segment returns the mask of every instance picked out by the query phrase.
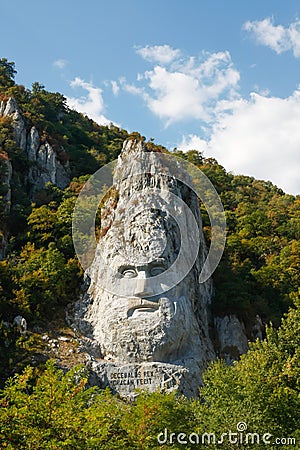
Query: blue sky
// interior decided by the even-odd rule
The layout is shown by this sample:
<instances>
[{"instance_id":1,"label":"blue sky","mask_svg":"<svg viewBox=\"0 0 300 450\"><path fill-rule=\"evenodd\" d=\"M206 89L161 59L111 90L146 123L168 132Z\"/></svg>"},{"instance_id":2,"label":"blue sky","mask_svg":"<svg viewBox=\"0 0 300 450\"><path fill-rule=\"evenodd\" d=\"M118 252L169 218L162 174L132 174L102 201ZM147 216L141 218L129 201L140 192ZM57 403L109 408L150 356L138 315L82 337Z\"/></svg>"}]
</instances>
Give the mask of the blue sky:
<instances>
[{"instance_id":1,"label":"blue sky","mask_svg":"<svg viewBox=\"0 0 300 450\"><path fill-rule=\"evenodd\" d=\"M253 1L221 0L153 0L149 2L141 0L116 0L112 2L91 0L14 1L2 0L0 7L1 22L0 33L1 56L16 62L17 82L29 87L37 80L49 90L61 92L68 98L69 105L87 114L100 123L115 123L129 131L137 131L172 150L175 146L184 150L195 148L204 152L207 157L215 157L228 171L245 174L272 181L288 193L300 194L300 186L300 2L292 0Z\"/></svg>"}]
</instances>

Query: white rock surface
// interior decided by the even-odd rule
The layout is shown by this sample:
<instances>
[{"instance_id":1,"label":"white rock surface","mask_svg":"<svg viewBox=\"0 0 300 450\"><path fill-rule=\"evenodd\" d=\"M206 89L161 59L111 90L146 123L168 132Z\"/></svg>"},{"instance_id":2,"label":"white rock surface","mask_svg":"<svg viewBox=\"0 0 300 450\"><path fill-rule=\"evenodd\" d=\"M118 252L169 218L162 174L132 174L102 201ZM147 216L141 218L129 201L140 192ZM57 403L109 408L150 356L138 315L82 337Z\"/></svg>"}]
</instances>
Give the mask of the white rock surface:
<instances>
[{"instance_id":1,"label":"white rock surface","mask_svg":"<svg viewBox=\"0 0 300 450\"><path fill-rule=\"evenodd\" d=\"M12 166L10 160L4 157L1 157L1 163L3 164L2 169L1 178L1 182L6 186L7 192L4 194L2 199L3 203L3 208L2 212L5 214L9 214L11 209L11 188L12 170ZM0 236L0 261L6 257L8 242L8 234L6 230L2 229Z\"/></svg>"},{"instance_id":2,"label":"white rock surface","mask_svg":"<svg viewBox=\"0 0 300 450\"><path fill-rule=\"evenodd\" d=\"M220 355L229 363L238 358L242 354L247 352L248 348L248 341L244 325L235 315L227 315L224 317L216 317L214 320L218 343L217 345Z\"/></svg>"},{"instance_id":3,"label":"white rock surface","mask_svg":"<svg viewBox=\"0 0 300 450\"><path fill-rule=\"evenodd\" d=\"M18 146L24 150L25 150L26 146L26 133L25 124L17 104L14 98L9 98L7 102L2 101L0 109L0 115L5 117L7 116L13 118L14 126L14 134L15 140Z\"/></svg>"},{"instance_id":4,"label":"white rock surface","mask_svg":"<svg viewBox=\"0 0 300 450\"><path fill-rule=\"evenodd\" d=\"M39 135L37 129L33 126L30 130L27 140L27 151L28 159L35 162L37 158L38 148L39 150L40 144L40 140Z\"/></svg>"},{"instance_id":5,"label":"white rock surface","mask_svg":"<svg viewBox=\"0 0 300 450\"><path fill-rule=\"evenodd\" d=\"M1 100L1 104L0 111L2 116L10 116L16 112L18 108L17 105L16 101L12 98L10 98L6 101L8 102L2 101Z\"/></svg>"},{"instance_id":6,"label":"white rock surface","mask_svg":"<svg viewBox=\"0 0 300 450\"><path fill-rule=\"evenodd\" d=\"M3 200L5 203L5 209L4 211L7 215L10 211L11 203L11 185L12 171L12 167L11 163L9 159L5 159L4 161L5 169L6 173L3 181L7 186L7 192L4 197L3 195Z\"/></svg>"},{"instance_id":7,"label":"white rock surface","mask_svg":"<svg viewBox=\"0 0 300 450\"><path fill-rule=\"evenodd\" d=\"M254 341L258 339L261 340L263 339L264 329L264 325L260 316L258 315L256 315L254 323L251 329L251 339Z\"/></svg>"},{"instance_id":8,"label":"white rock surface","mask_svg":"<svg viewBox=\"0 0 300 450\"><path fill-rule=\"evenodd\" d=\"M14 318L13 323L18 329L21 334L26 334L27 330L27 322L25 318L20 315L19 315Z\"/></svg>"},{"instance_id":9,"label":"white rock surface","mask_svg":"<svg viewBox=\"0 0 300 450\"><path fill-rule=\"evenodd\" d=\"M189 397L197 396L198 392L198 386L200 383L199 368L193 359L188 365L186 360L183 364L171 364L159 362L143 362L139 364L119 364L111 362L100 363L93 359L91 359L88 366L92 374L90 381L95 384L99 384L103 388L109 386L113 392L117 392L123 396L134 398L136 395L136 389L142 390L145 389L150 392L154 392L158 390L162 392L171 392L175 389Z\"/></svg>"}]
</instances>

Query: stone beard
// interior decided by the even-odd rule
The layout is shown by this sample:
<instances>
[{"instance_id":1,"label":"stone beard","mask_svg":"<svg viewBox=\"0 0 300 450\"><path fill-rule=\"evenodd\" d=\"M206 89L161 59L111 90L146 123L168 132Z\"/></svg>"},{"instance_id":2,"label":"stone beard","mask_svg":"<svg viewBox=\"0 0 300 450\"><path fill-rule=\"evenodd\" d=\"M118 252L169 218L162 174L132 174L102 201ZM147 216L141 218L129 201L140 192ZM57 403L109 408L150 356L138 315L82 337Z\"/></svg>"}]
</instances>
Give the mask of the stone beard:
<instances>
[{"instance_id":1,"label":"stone beard","mask_svg":"<svg viewBox=\"0 0 300 450\"><path fill-rule=\"evenodd\" d=\"M130 299L108 295L99 303L97 312L98 317L102 317L102 326L94 325L94 337L100 344L104 356L112 358L117 361L137 362L148 361L172 362L188 356L192 350L191 337L197 342L197 325L194 320L190 320L192 313L189 301L184 297L176 297L176 293L171 292L152 300L145 300L141 297ZM135 304L134 311L131 304Z\"/></svg>"}]
</instances>

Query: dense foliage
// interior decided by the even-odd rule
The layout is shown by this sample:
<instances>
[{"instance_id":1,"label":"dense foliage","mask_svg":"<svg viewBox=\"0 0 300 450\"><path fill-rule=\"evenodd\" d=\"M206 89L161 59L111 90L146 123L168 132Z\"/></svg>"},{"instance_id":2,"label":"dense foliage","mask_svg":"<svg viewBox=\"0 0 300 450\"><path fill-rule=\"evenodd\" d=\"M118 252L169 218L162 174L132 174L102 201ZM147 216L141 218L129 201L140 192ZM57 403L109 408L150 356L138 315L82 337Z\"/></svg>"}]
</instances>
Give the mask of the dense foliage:
<instances>
[{"instance_id":1,"label":"dense foliage","mask_svg":"<svg viewBox=\"0 0 300 450\"><path fill-rule=\"evenodd\" d=\"M101 449L114 450L131 449L148 450L152 449L233 448L265 448L266 444L263 439L267 440L269 449L287 448L299 441L300 398L300 303L291 309L279 329L268 328L266 340L252 344L250 351L231 367L220 361L213 363L204 374L205 386L200 389L200 399L189 400L176 394L151 393L141 393L133 404L113 395L107 390L87 389L87 372L83 367L77 366L65 374L50 360L46 365L46 370L40 373L30 367L7 381L6 386L0 395L0 444L3 449Z\"/></svg>"},{"instance_id":2,"label":"dense foliage","mask_svg":"<svg viewBox=\"0 0 300 450\"><path fill-rule=\"evenodd\" d=\"M13 96L19 105L28 129L34 124L42 139L50 142L61 159L70 161L72 182L64 191L51 183L30 198L26 178L30 162L15 142L12 121L6 117L0 118L0 242L7 238L7 257L0 262L0 381L2 385L8 376L19 373L8 381L0 399L0 447L10 449L116 449L191 448L177 442L158 445L157 435L166 428L172 433L194 433L214 432L219 436L230 429L235 431L238 422L245 421L250 431L268 432L278 437L299 436L299 335L299 330L300 198L286 194L271 183L229 173L213 159L193 150L185 153L175 150L175 154L195 164L209 177L221 197L227 217L227 241L224 256L214 276L215 295L213 307L216 314L236 313L250 327L256 314L260 314L265 323L274 322L267 330L267 340L253 344L249 352L231 368L217 361L204 373L205 386L201 391L200 400L189 401L180 397L158 393L140 395L134 404L127 403L106 391L86 388L87 374L80 366L65 374L51 362L35 368L25 366L32 361L31 356L42 345L33 332L23 337L11 323L16 315L24 315L31 329L38 326L45 330L49 321L63 315L65 306L79 296L82 273L74 252L71 234L73 209L78 193L89 175L108 162L116 158L128 133L114 126L104 127L67 107L66 100L61 94L48 92L38 83L34 83L31 90L16 84L14 63L2 58L0 62L0 101ZM8 162L12 164L11 207L6 207ZM210 225L207 213L201 204L205 236L210 240ZM155 145L152 139L147 144L148 150L167 151L161 146ZM243 443L239 446L226 443L221 448L244 448ZM295 303L278 330L282 315ZM137 132L131 137L143 139Z\"/></svg>"},{"instance_id":3,"label":"dense foliage","mask_svg":"<svg viewBox=\"0 0 300 450\"><path fill-rule=\"evenodd\" d=\"M221 262L214 276L215 290L214 309L217 314L232 313L238 314L246 323L250 323L255 314L259 314L265 322L273 321L277 326L282 315L299 295L300 251L300 198L285 193L270 182L261 181L252 177L239 175L235 176L228 172L212 158L204 158L199 152L191 151L184 153L176 151L177 155L186 159L200 168L211 181L219 194L223 204L226 215L227 227L227 238L225 252ZM202 205L202 214L204 225L204 231L208 241L210 237L209 219L206 211Z\"/></svg>"}]
</instances>

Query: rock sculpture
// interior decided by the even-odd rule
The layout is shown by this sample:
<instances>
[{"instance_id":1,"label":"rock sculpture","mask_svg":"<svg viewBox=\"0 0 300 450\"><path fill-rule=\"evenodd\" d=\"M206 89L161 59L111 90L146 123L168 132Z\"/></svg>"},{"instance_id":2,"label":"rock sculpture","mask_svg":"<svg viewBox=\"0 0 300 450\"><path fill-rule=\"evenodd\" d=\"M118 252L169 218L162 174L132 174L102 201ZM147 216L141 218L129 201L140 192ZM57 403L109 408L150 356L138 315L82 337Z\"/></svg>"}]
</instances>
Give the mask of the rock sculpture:
<instances>
[{"instance_id":1,"label":"rock sculpture","mask_svg":"<svg viewBox=\"0 0 300 450\"><path fill-rule=\"evenodd\" d=\"M148 153L142 142L126 141L116 167L114 189L102 209L102 233L93 263L86 272L86 288L82 299L77 304L76 325L86 337L91 356L90 365L98 383L124 395L133 395L136 388L172 390L176 389L188 396L196 395L201 381L201 374L207 362L215 356L209 333L209 306L211 298L211 281L199 285L198 278L206 256L198 199L194 192L181 181L180 164L174 162L178 179L172 175L168 164L164 166L163 155L159 158L153 153Z\"/></svg>"}]
</instances>

